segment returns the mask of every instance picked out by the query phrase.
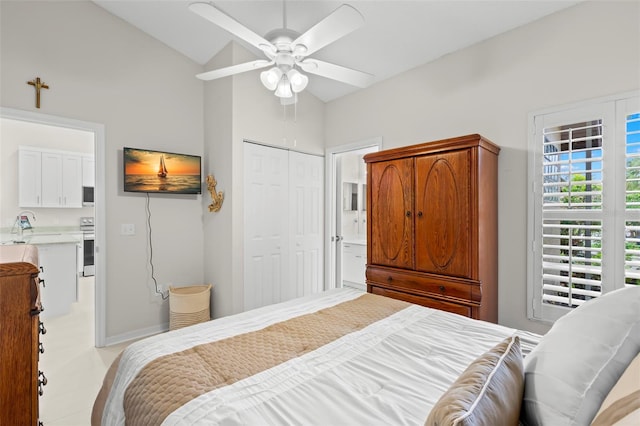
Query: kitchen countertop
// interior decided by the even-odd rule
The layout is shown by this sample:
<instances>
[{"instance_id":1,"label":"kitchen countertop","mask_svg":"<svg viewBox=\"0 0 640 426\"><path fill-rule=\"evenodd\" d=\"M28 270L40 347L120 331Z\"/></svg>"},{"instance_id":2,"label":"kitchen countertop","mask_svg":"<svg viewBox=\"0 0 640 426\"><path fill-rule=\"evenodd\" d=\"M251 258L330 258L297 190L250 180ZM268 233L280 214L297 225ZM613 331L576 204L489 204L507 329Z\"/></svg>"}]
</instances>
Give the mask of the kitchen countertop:
<instances>
[{"instance_id":1,"label":"kitchen countertop","mask_svg":"<svg viewBox=\"0 0 640 426\"><path fill-rule=\"evenodd\" d=\"M343 244L350 244L365 245L365 247L367 243L366 240L359 239L355 238L344 237Z\"/></svg>"},{"instance_id":2,"label":"kitchen countertop","mask_svg":"<svg viewBox=\"0 0 640 426\"><path fill-rule=\"evenodd\" d=\"M82 242L82 231L77 227L42 227L29 230L25 230L23 234L24 243L15 243L18 238L18 233L11 233L11 229L0 229L0 245L29 244L35 245L46 244L65 244L69 243L76 244Z\"/></svg>"}]
</instances>

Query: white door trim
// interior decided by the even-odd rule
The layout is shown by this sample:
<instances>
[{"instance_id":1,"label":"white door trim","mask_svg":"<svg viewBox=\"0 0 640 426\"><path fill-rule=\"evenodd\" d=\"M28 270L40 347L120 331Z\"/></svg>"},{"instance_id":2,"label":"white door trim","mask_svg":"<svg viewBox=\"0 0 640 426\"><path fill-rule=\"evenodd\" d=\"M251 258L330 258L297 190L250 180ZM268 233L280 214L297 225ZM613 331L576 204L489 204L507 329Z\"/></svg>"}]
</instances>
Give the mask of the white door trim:
<instances>
[{"instance_id":1,"label":"white door trim","mask_svg":"<svg viewBox=\"0 0 640 426\"><path fill-rule=\"evenodd\" d=\"M106 237L105 230L106 226L105 187L105 128L103 124L84 121L40 113L4 107L0 107L0 117L49 125L93 132L94 136L95 174L96 181L95 190L95 224L96 228L95 243L95 264L96 268L95 281L95 347L105 347L106 321Z\"/></svg>"},{"instance_id":2,"label":"white door trim","mask_svg":"<svg viewBox=\"0 0 640 426\"><path fill-rule=\"evenodd\" d=\"M377 147L380 151L382 148L382 137L375 137L342 145L327 148L325 152L325 257L325 290L336 288L335 275L335 266L336 268L335 256L333 252L335 246L332 242L332 237L336 235L336 178L335 155L352 151L356 151L364 148Z\"/></svg>"}]
</instances>

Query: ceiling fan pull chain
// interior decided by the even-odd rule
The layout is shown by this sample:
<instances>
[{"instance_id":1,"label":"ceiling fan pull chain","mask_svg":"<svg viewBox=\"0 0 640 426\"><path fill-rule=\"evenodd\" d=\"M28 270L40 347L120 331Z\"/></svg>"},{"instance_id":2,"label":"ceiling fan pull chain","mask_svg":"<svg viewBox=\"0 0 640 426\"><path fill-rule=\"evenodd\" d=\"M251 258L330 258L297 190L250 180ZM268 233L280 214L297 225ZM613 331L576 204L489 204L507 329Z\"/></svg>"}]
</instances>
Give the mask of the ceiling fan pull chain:
<instances>
[{"instance_id":1,"label":"ceiling fan pull chain","mask_svg":"<svg viewBox=\"0 0 640 426\"><path fill-rule=\"evenodd\" d=\"M283 140L285 143L286 146L286 105L283 104L282 106L283 110L283 121L282 119L283 127Z\"/></svg>"}]
</instances>

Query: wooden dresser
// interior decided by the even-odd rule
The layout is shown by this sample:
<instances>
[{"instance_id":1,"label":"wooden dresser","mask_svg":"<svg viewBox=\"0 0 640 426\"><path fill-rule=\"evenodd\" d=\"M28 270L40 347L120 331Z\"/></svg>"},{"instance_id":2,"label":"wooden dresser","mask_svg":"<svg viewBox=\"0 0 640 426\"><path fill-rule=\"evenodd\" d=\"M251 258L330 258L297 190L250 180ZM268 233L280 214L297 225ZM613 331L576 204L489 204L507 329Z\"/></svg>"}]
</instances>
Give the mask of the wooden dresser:
<instances>
[{"instance_id":1,"label":"wooden dresser","mask_svg":"<svg viewBox=\"0 0 640 426\"><path fill-rule=\"evenodd\" d=\"M38 398L46 381L43 373L38 370L38 360L42 347L39 341L39 334L47 332L39 319L40 308L38 275L39 271L37 247L29 245L13 245L11 246L0 246L0 425L32 426L39 424L39 415Z\"/></svg>"},{"instance_id":2,"label":"wooden dresser","mask_svg":"<svg viewBox=\"0 0 640 426\"><path fill-rule=\"evenodd\" d=\"M487 321L498 322L497 193L497 171L499 147L477 134L465 136L367 154L364 159L367 164L367 220L369 225L367 248L367 292L378 294Z\"/></svg>"}]
</instances>

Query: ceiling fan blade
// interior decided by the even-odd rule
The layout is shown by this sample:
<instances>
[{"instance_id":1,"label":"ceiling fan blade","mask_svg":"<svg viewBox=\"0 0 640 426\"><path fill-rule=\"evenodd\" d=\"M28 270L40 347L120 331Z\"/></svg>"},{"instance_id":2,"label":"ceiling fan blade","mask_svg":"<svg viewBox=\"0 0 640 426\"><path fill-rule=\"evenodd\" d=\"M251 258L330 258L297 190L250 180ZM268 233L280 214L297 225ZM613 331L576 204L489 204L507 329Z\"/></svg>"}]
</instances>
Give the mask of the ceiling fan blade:
<instances>
[{"instance_id":1,"label":"ceiling fan blade","mask_svg":"<svg viewBox=\"0 0 640 426\"><path fill-rule=\"evenodd\" d=\"M264 60L257 60L249 62L235 65L214 70L202 73L196 75L196 77L202 80L212 80L236 74L258 69L266 67L271 65L275 62Z\"/></svg>"},{"instance_id":2,"label":"ceiling fan blade","mask_svg":"<svg viewBox=\"0 0 640 426\"><path fill-rule=\"evenodd\" d=\"M322 61L315 59L306 59L296 63L306 72L346 83L357 87L364 88L373 83L375 77L373 75L352 69Z\"/></svg>"},{"instance_id":3,"label":"ceiling fan blade","mask_svg":"<svg viewBox=\"0 0 640 426\"><path fill-rule=\"evenodd\" d=\"M291 45L296 52L300 52L302 56L309 55L359 28L364 24L364 18L359 11L349 5L343 4L338 8L303 34L293 41Z\"/></svg>"},{"instance_id":4,"label":"ceiling fan blade","mask_svg":"<svg viewBox=\"0 0 640 426\"><path fill-rule=\"evenodd\" d=\"M275 46L270 42L212 5L212 4L204 2L196 2L191 4L187 7L193 12L208 20L218 26L230 33L244 40L254 46L264 51L269 51L276 52Z\"/></svg>"}]
</instances>

